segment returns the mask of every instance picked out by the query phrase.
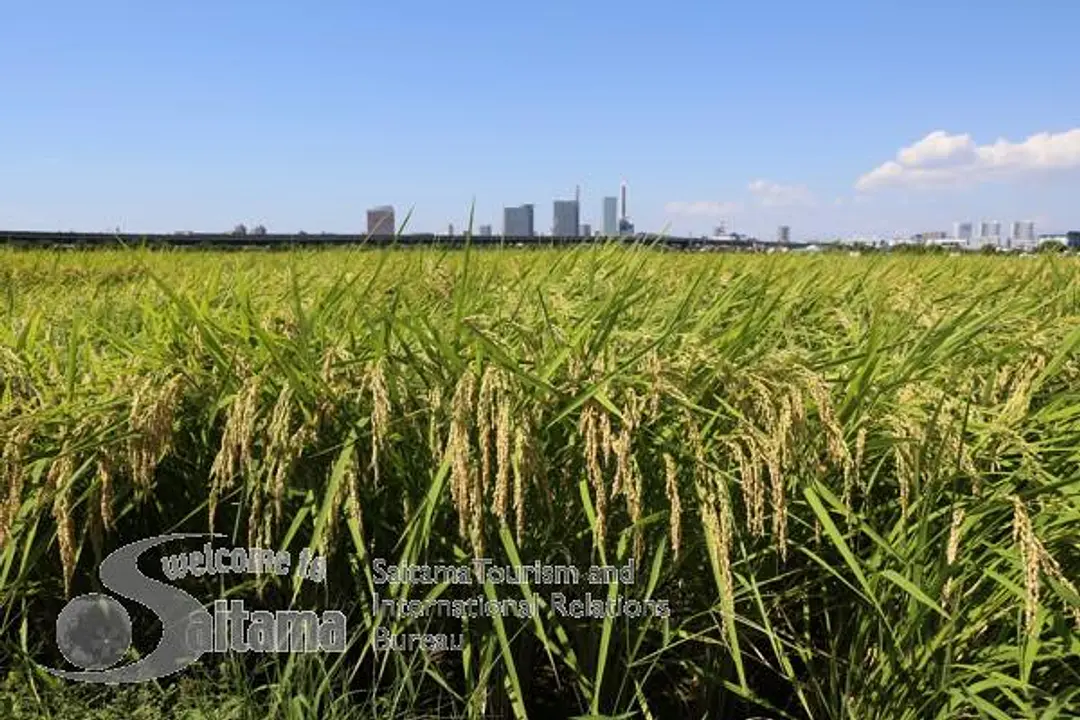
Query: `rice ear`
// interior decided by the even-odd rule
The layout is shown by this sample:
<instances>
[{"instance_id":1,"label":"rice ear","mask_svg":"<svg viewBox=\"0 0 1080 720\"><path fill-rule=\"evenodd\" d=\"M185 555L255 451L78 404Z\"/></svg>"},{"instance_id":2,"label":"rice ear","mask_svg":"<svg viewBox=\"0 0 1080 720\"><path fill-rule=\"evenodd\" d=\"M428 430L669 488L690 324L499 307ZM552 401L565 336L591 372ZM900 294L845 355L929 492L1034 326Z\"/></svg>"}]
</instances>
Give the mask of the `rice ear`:
<instances>
[{"instance_id":1,"label":"rice ear","mask_svg":"<svg viewBox=\"0 0 1080 720\"><path fill-rule=\"evenodd\" d=\"M62 568L63 581L65 596L70 597L75 565L75 523L71 501L71 482L74 472L74 461L66 443L61 453L53 460L48 473L46 485L46 493L52 496L52 512L57 528L57 539Z\"/></svg>"},{"instance_id":2,"label":"rice ear","mask_svg":"<svg viewBox=\"0 0 1080 720\"><path fill-rule=\"evenodd\" d=\"M670 453L663 453L666 479L666 492L670 510L669 524L671 541L675 560L679 560L681 545L681 528L682 508L678 485L678 468Z\"/></svg>"}]
</instances>

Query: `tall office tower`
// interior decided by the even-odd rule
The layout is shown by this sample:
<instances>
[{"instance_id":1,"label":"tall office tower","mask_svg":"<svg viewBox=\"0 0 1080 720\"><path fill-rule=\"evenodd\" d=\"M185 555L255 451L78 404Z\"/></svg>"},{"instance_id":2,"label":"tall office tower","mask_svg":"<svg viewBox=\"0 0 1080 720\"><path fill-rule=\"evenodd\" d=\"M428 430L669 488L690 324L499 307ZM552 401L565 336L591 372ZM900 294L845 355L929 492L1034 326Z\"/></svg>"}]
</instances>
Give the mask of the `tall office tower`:
<instances>
[{"instance_id":1,"label":"tall office tower","mask_svg":"<svg viewBox=\"0 0 1080 720\"><path fill-rule=\"evenodd\" d=\"M577 200L555 200L553 204L553 227L552 234L556 237L577 237L579 230L579 208Z\"/></svg>"},{"instance_id":2,"label":"tall office tower","mask_svg":"<svg viewBox=\"0 0 1080 720\"><path fill-rule=\"evenodd\" d=\"M790 242L790 226L782 225L777 228L777 243L785 244Z\"/></svg>"},{"instance_id":3,"label":"tall office tower","mask_svg":"<svg viewBox=\"0 0 1080 720\"><path fill-rule=\"evenodd\" d=\"M504 208L504 214L503 235L510 237L530 237L534 235L534 206L530 204L525 204L520 206Z\"/></svg>"},{"instance_id":4,"label":"tall office tower","mask_svg":"<svg viewBox=\"0 0 1080 720\"><path fill-rule=\"evenodd\" d=\"M1001 222L994 221L989 223L990 227L990 233L991 237L997 238L1001 238Z\"/></svg>"},{"instance_id":5,"label":"tall office tower","mask_svg":"<svg viewBox=\"0 0 1080 720\"><path fill-rule=\"evenodd\" d=\"M954 236L955 238L969 242L972 238L973 228L971 222L958 222L954 224Z\"/></svg>"},{"instance_id":6,"label":"tall office tower","mask_svg":"<svg viewBox=\"0 0 1080 720\"><path fill-rule=\"evenodd\" d=\"M1034 246L1036 242L1035 225L1034 221L1024 221L1022 229L1022 234L1025 244L1030 246Z\"/></svg>"},{"instance_id":7,"label":"tall office tower","mask_svg":"<svg viewBox=\"0 0 1080 720\"><path fill-rule=\"evenodd\" d=\"M605 236L609 237L613 237L617 234L618 208L618 197L603 197L603 216L602 231Z\"/></svg>"},{"instance_id":8,"label":"tall office tower","mask_svg":"<svg viewBox=\"0 0 1080 720\"><path fill-rule=\"evenodd\" d=\"M1028 221L1017 221L1012 223L1012 230L1011 235L1013 247L1026 247L1035 245L1035 227L1034 222Z\"/></svg>"},{"instance_id":9,"label":"tall office tower","mask_svg":"<svg viewBox=\"0 0 1080 720\"><path fill-rule=\"evenodd\" d=\"M394 210L392 206L386 205L373 208L367 211L367 231L369 235L391 235L395 234L395 223Z\"/></svg>"},{"instance_id":10,"label":"tall office tower","mask_svg":"<svg viewBox=\"0 0 1080 720\"><path fill-rule=\"evenodd\" d=\"M488 237L492 236L492 226L489 224L485 225L480 225L478 235L482 237Z\"/></svg>"},{"instance_id":11,"label":"tall office tower","mask_svg":"<svg viewBox=\"0 0 1080 720\"><path fill-rule=\"evenodd\" d=\"M581 225L581 237L592 237L592 228L590 224L586 223Z\"/></svg>"},{"instance_id":12,"label":"tall office tower","mask_svg":"<svg viewBox=\"0 0 1080 720\"><path fill-rule=\"evenodd\" d=\"M987 239L992 236L991 229L991 223L985 221L979 222L979 230L978 237L981 239Z\"/></svg>"},{"instance_id":13,"label":"tall office tower","mask_svg":"<svg viewBox=\"0 0 1080 720\"><path fill-rule=\"evenodd\" d=\"M535 235L535 216L533 204L526 204L522 206L526 222L525 229L526 231L525 236L531 237Z\"/></svg>"},{"instance_id":14,"label":"tall office tower","mask_svg":"<svg viewBox=\"0 0 1080 720\"><path fill-rule=\"evenodd\" d=\"M453 237L454 235L454 226L451 222L448 227L448 236Z\"/></svg>"}]
</instances>

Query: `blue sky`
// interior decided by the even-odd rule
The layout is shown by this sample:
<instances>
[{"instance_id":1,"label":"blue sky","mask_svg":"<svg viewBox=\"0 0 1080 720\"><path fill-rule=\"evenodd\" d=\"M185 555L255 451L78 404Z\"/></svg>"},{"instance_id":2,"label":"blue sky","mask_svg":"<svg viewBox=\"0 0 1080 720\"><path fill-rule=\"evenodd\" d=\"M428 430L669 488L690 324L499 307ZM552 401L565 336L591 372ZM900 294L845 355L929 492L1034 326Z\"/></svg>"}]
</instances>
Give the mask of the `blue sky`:
<instances>
[{"instance_id":1,"label":"blue sky","mask_svg":"<svg viewBox=\"0 0 1080 720\"><path fill-rule=\"evenodd\" d=\"M1069 0L973 2L967 0L687 2L546 1L541 3L400 1L393 3L202 0L159 2L13 0L0 8L0 228L146 231L213 230L263 223L272 231L363 231L367 206L392 203L400 216L415 205L412 228L420 232L464 225L474 196L478 222L501 226L501 206L533 201L540 231L550 230L552 198L569 198L582 185L584 222L600 223L601 197L628 181L630 214L639 229L699 233L724 220L733 229L771 236L777 223L791 223L793 237L949 229L956 219L1036 220L1040 233L1080 228L1080 57L1076 40L1080 4Z\"/></svg>"}]
</instances>

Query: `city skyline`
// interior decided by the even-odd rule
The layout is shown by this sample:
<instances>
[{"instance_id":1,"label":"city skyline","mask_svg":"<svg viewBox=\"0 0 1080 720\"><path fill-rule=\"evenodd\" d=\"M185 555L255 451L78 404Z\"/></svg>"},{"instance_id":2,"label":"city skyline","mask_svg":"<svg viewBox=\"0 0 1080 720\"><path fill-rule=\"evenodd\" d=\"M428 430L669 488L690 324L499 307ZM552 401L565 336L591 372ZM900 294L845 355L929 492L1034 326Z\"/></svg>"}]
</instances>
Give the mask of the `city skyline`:
<instances>
[{"instance_id":1,"label":"city skyline","mask_svg":"<svg viewBox=\"0 0 1080 720\"><path fill-rule=\"evenodd\" d=\"M700 235L722 222L733 230L768 238L783 223L799 235L909 234L967 217L1025 218L1050 233L1080 227L1080 97L1066 91L1073 81L1072 28L1080 6L1056 3L1050 25L1037 12L961 0L934 8L934 23L908 8L843 0L811 5L782 0L767 6L680 4L551 1L542 13L482 1L458 8L429 1L367 8L330 0L313 13L294 6L247 1L131 6L111 0L92 6L61 0L49 5L15 4L0 27L1 136L7 138L0 177L0 228L97 231L117 227L131 232L214 231L242 222L288 232L354 232L363 228L365 208L390 202L415 232L466 226L474 197L476 217L497 227L503 207L567 196L568 183L582 184L582 220L602 227L601 198L615 191L610 179L626 178L633 188L633 222L640 231ZM1039 53L922 52L912 46L952 48L958 26L979 37L1038 36ZM613 73L608 44L595 42L599 26L625 48ZM444 52L443 41L458 34L478 33L486 39ZM717 73L732 58L750 58L738 73ZM539 227L548 229L548 207L537 205ZM1010 98L988 112L989 97ZM717 28L723 28L723 51L717 52ZM401 32L369 33L374 26Z\"/></svg>"}]
</instances>

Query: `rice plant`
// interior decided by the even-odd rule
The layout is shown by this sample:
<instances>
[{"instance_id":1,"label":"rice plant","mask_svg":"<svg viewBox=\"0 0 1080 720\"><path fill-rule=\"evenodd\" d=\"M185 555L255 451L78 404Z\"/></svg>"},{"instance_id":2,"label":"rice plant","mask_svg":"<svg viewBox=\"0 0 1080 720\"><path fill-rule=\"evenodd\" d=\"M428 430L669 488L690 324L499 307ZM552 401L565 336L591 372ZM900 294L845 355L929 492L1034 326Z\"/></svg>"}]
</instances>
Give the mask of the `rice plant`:
<instances>
[{"instance_id":1,"label":"rice plant","mask_svg":"<svg viewBox=\"0 0 1080 720\"><path fill-rule=\"evenodd\" d=\"M562 250L344 250L244 253L4 251L0 335L0 594L5 717L110 717L133 704L187 717L376 718L481 717L1042 718L1080 716L1080 267L1075 258L691 255L612 245ZM63 665L54 643L55 617L68 597L96 588L99 559L122 544L168 531L226 533L234 546L326 553L326 582L314 586L285 578L189 578L182 585L202 598L241 597L270 608L325 607L348 612L350 645L343 655L215 655L176 677L133 688L72 686L41 669ZM373 563L448 565L481 558L499 565L635 565L633 584L379 584ZM535 613L462 617L396 614L373 597L402 603L475 597L524 602ZM670 614L571 616L555 600L665 602ZM460 634L461 650L379 650L385 632ZM139 651L152 649L157 635L133 613Z\"/></svg>"}]
</instances>

